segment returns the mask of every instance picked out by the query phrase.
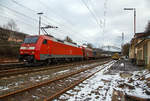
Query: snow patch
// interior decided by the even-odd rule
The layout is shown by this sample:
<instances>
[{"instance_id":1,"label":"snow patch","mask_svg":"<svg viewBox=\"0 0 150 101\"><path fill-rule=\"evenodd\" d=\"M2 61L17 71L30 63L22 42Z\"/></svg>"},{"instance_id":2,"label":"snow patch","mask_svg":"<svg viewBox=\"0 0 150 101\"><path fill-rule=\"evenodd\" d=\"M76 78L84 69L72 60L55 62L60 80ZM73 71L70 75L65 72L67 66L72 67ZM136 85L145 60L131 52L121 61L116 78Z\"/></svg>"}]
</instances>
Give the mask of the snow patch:
<instances>
[{"instance_id":1,"label":"snow patch","mask_svg":"<svg viewBox=\"0 0 150 101\"><path fill-rule=\"evenodd\" d=\"M139 97L142 98L150 98L150 95L147 95L145 91L146 90L150 89L150 88L147 87L146 80L141 80L141 77L145 76L147 78L149 78L150 77L150 73L147 70L141 71L128 72L129 74L133 74L132 75L127 77L128 78L122 78L119 74L123 72L118 72L112 75L108 74L105 74L110 68L116 61L112 61L114 62L110 62L102 66L99 66L99 70L101 68L103 68L101 71L95 74L95 75L84 81L73 89L68 91L64 94L59 97L59 99L64 99L68 101L82 101L86 100L91 101L112 101L113 92L114 90L121 91L124 95L126 92L126 94ZM122 64L121 62L120 66L124 66L123 62ZM54 100L57 101L57 99ZM106 67L104 68L102 67ZM145 75L146 73L146 76Z\"/></svg>"},{"instance_id":2,"label":"snow patch","mask_svg":"<svg viewBox=\"0 0 150 101\"><path fill-rule=\"evenodd\" d=\"M68 70L63 70L65 71L61 71L54 73L57 74L64 73L70 71Z\"/></svg>"},{"instance_id":3,"label":"snow patch","mask_svg":"<svg viewBox=\"0 0 150 101\"><path fill-rule=\"evenodd\" d=\"M124 63L121 63L120 66L123 67L124 67Z\"/></svg>"}]
</instances>

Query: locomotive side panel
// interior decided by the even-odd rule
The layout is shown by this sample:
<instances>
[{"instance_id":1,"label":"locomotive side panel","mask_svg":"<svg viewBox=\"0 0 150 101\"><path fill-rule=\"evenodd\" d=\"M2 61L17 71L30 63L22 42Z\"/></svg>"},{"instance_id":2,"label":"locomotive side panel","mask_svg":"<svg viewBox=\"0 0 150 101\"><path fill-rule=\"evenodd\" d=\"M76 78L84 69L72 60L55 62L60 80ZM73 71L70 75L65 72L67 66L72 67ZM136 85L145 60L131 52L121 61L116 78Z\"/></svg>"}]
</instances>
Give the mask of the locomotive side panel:
<instances>
[{"instance_id":1,"label":"locomotive side panel","mask_svg":"<svg viewBox=\"0 0 150 101\"><path fill-rule=\"evenodd\" d=\"M58 42L54 41L51 43L53 43L52 46L52 51L51 49L52 53L51 53L53 57L60 58L68 58L81 57L82 59L83 55L81 48L77 47L73 47L73 46Z\"/></svg>"},{"instance_id":2,"label":"locomotive side panel","mask_svg":"<svg viewBox=\"0 0 150 101\"><path fill-rule=\"evenodd\" d=\"M42 39L38 45L40 46L40 50L39 54L40 56L40 60L46 60L52 57L51 56L52 43L51 39L45 38L46 37L42 38Z\"/></svg>"}]
</instances>

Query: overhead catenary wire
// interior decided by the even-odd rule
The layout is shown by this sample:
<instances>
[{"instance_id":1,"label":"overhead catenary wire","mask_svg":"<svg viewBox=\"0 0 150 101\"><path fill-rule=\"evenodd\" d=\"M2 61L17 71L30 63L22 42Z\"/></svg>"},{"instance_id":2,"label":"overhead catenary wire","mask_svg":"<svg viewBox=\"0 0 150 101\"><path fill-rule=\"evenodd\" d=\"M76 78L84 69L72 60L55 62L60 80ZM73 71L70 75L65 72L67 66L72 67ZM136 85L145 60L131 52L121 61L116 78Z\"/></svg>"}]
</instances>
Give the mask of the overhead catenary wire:
<instances>
[{"instance_id":1,"label":"overhead catenary wire","mask_svg":"<svg viewBox=\"0 0 150 101\"><path fill-rule=\"evenodd\" d=\"M21 15L26 18L27 18L36 22L38 22L38 19L36 18L34 18L30 16L28 16L25 14L15 10L6 6L5 7L6 8L11 11L15 12L17 14ZM31 9L27 7L22 4L21 4L14 0L11 0L12 2L19 6L28 10L29 11L35 12L32 14L36 14L37 13L36 10ZM47 25L45 23L47 22L42 22L42 24ZM2 6L4 7L4 5Z\"/></svg>"},{"instance_id":2,"label":"overhead catenary wire","mask_svg":"<svg viewBox=\"0 0 150 101\"><path fill-rule=\"evenodd\" d=\"M101 25L99 23L99 19L98 21L97 17L93 11L92 11L84 0L81 0L84 5L88 10L92 16L93 18L96 23L100 28L101 30Z\"/></svg>"},{"instance_id":3,"label":"overhead catenary wire","mask_svg":"<svg viewBox=\"0 0 150 101\"><path fill-rule=\"evenodd\" d=\"M96 22L96 23L100 29L100 31L99 33L103 32L102 33L103 36L104 32L104 22L103 24L102 18L101 20L93 9L91 5L91 10L88 4L89 4L93 3L91 2L86 3L84 0L81 0L86 7L89 11L93 17L93 18ZM86 0L88 1L90 0ZM99 42L98 41L98 43L99 43Z\"/></svg>"},{"instance_id":4,"label":"overhead catenary wire","mask_svg":"<svg viewBox=\"0 0 150 101\"><path fill-rule=\"evenodd\" d=\"M107 10L108 0L104 0L104 7L103 20L103 33L102 31L104 37L104 35L106 29L107 19L106 18L107 14ZM103 43L109 43L110 40L106 40L108 39L104 40L103 39Z\"/></svg>"},{"instance_id":5,"label":"overhead catenary wire","mask_svg":"<svg viewBox=\"0 0 150 101\"><path fill-rule=\"evenodd\" d=\"M104 24L103 28L104 26L103 33L104 33L106 25L107 20L106 22L107 9L107 6L108 0L105 0L104 3Z\"/></svg>"},{"instance_id":6,"label":"overhead catenary wire","mask_svg":"<svg viewBox=\"0 0 150 101\"><path fill-rule=\"evenodd\" d=\"M31 19L35 21L39 21L36 19L31 17L24 14L13 9L8 7L1 4L0 5L0 6L5 8L15 13L23 16L27 18Z\"/></svg>"},{"instance_id":7,"label":"overhead catenary wire","mask_svg":"<svg viewBox=\"0 0 150 101\"><path fill-rule=\"evenodd\" d=\"M35 26L27 21L26 21L22 19L14 19L11 17L9 16L12 16L10 12L5 12L5 14L3 14L3 13L0 9L1 16L0 14L1 22L4 22L0 24L3 24L1 25L2 27L6 25L7 25L7 23L3 23L7 21L8 22L12 20L16 22L14 23L16 23L18 27L18 23L20 28L19 27L19 31L22 25L22 28L24 26L31 30L32 29L34 29L35 28L36 30L36 26ZM18 17L18 15L14 14L13 15L14 17ZM3 8L3 10L4 10L4 9ZM19 16L19 18L20 18L20 17ZM29 34L29 33L28 32L28 34Z\"/></svg>"},{"instance_id":8,"label":"overhead catenary wire","mask_svg":"<svg viewBox=\"0 0 150 101\"><path fill-rule=\"evenodd\" d=\"M87 0L90 1L86 4L91 5L91 7L90 5L91 10L97 19L100 29L103 27L103 23L99 16L98 15L93 8L93 7L92 3L93 4L92 0Z\"/></svg>"},{"instance_id":9,"label":"overhead catenary wire","mask_svg":"<svg viewBox=\"0 0 150 101\"><path fill-rule=\"evenodd\" d=\"M95 12L96 15L99 21L100 27L103 28L103 22L101 18L100 19L100 15L99 17L95 10L92 11ZM92 3L93 5L92 0L89 0L91 4L92 5ZM93 7L94 6L92 6L92 7Z\"/></svg>"},{"instance_id":10,"label":"overhead catenary wire","mask_svg":"<svg viewBox=\"0 0 150 101\"><path fill-rule=\"evenodd\" d=\"M74 30L73 27L74 29L74 25L70 25L73 23L71 23L68 21L67 21L64 19L67 24L67 25L63 23L61 23L58 21L54 21L54 20L49 18L49 17L46 18L51 20L46 20L45 17L47 15L45 15L41 18L44 19L42 23L43 23L43 26L45 22L45 25L49 24L53 23L52 22L58 26L59 26L59 29L55 30L54 28L55 32L59 33L57 32L61 32L62 34L67 33L72 34L76 36L78 36L79 39L83 40L83 38L81 36L79 37L79 32ZM12 12L16 15L18 15L22 17L18 19L22 19L20 20L24 19L29 19L35 22L38 22L38 19L36 18L34 18L30 16L23 13L21 13L25 11L17 11L20 9L15 9L11 8L7 5L1 4L0 6ZM18 2L16 1L18 0L12 0L13 3L25 9L26 10L30 11L36 14L37 13L36 10L34 10L30 8L25 6L25 5ZM48 7L47 9L49 9ZM62 18L61 16L60 18ZM25 21L27 20L23 20Z\"/></svg>"},{"instance_id":11,"label":"overhead catenary wire","mask_svg":"<svg viewBox=\"0 0 150 101\"><path fill-rule=\"evenodd\" d=\"M27 7L20 3L19 3L15 0L11 0L12 2L24 8L34 12L38 12L38 11L31 9Z\"/></svg>"},{"instance_id":12,"label":"overhead catenary wire","mask_svg":"<svg viewBox=\"0 0 150 101\"><path fill-rule=\"evenodd\" d=\"M36 10L30 9L32 8L27 7L20 3L15 0L11 0L12 2L28 10L36 14L37 13L39 12ZM45 23L42 19L42 24L43 22L45 26L46 25L49 24L45 21ZM47 23L48 24L46 24L46 23Z\"/></svg>"},{"instance_id":13,"label":"overhead catenary wire","mask_svg":"<svg viewBox=\"0 0 150 101\"><path fill-rule=\"evenodd\" d=\"M53 9L49 8L51 7L49 6L40 0L38 0L42 6L43 5L46 9L49 9L47 10L53 12L54 15L60 18L67 23L72 26L74 26L71 22L62 16L63 15L58 14L58 12L54 12Z\"/></svg>"},{"instance_id":14,"label":"overhead catenary wire","mask_svg":"<svg viewBox=\"0 0 150 101\"><path fill-rule=\"evenodd\" d=\"M16 19L14 20L22 23L26 25L28 25L28 27L32 27L30 26L34 27L36 27L32 25L24 21L23 21ZM7 17L9 16L0 15L0 17L10 20L13 18Z\"/></svg>"},{"instance_id":15,"label":"overhead catenary wire","mask_svg":"<svg viewBox=\"0 0 150 101\"><path fill-rule=\"evenodd\" d=\"M10 12L13 12L16 15L16 17L18 17L18 15L28 19L27 18L33 21L38 22L38 20L34 18L32 18L32 17L28 16L25 14L13 9L6 6L6 5L2 5L1 3L0 6L10 11ZM12 0L14 4L14 3L33 12L35 11L27 7L25 7L24 5L20 4L14 0ZM43 25L47 25L45 23L42 22ZM23 21L22 22L24 24ZM17 14L17 15L16 14Z\"/></svg>"},{"instance_id":16,"label":"overhead catenary wire","mask_svg":"<svg viewBox=\"0 0 150 101\"><path fill-rule=\"evenodd\" d=\"M67 32L68 32L68 29L72 32L69 32L69 34L77 35L78 36L78 34L82 35L82 34L80 34L81 33L73 29L74 28L74 25L73 24L61 15L56 14L56 12L54 12L55 15L58 15L57 17L61 18L63 22L64 21L66 23L65 25L61 23L58 23L56 20L55 23L58 24L61 26L58 30L61 28L62 30L63 28L66 29ZM40 2L46 8L52 11L53 12L53 10L49 6L47 6L47 4L44 3L41 0L39 0ZM83 40L83 38L80 37L77 37L80 38L80 40ZM47 16L44 17L48 18L49 21L49 18ZM70 27L70 26L73 26L73 27ZM77 34L77 33L79 33ZM67 24L67 25L66 24Z\"/></svg>"},{"instance_id":17,"label":"overhead catenary wire","mask_svg":"<svg viewBox=\"0 0 150 101\"><path fill-rule=\"evenodd\" d=\"M71 28L71 27L68 26L57 22L58 21L54 21L54 24L55 22L57 27L58 25L58 29L54 29L53 32L55 30L56 33L60 32L60 33L64 34L64 33L68 34L67 33L71 34L71 33L75 35L76 35L76 33L80 34L78 33L80 32L77 32ZM46 16L43 17L47 18L48 22L50 19ZM82 40L82 38L80 36L79 38ZM51 24L51 23L50 22L50 24ZM59 27L60 26L62 27ZM68 31L68 29L69 29L69 30ZM56 32L56 31L57 31L58 32Z\"/></svg>"},{"instance_id":18,"label":"overhead catenary wire","mask_svg":"<svg viewBox=\"0 0 150 101\"><path fill-rule=\"evenodd\" d=\"M0 15L3 19L4 18L11 20L14 20L18 22L20 22L31 27L31 26L34 27L35 27L35 26L27 21L26 21L22 19L14 19L9 16L13 16L10 14L11 13L7 11L7 13L6 11L4 15L3 13L0 9L0 13L3 15ZM18 13L17 15L15 14L13 14L14 17L18 17Z\"/></svg>"},{"instance_id":19,"label":"overhead catenary wire","mask_svg":"<svg viewBox=\"0 0 150 101\"><path fill-rule=\"evenodd\" d=\"M19 23L24 23L18 26L20 27L16 26L18 27L16 28L20 28L16 30L27 34L34 34L34 32L29 32L28 30L24 31L20 29L21 27L22 26L27 25L24 27L26 27L31 30L36 29L36 26L23 22L19 20L14 19L16 20L13 21L17 22L17 26L18 24ZM0 18L4 20L9 22L9 21L13 19L7 16L0 15ZM0 26L6 28L4 26L6 25L7 27L7 23L2 24L4 25L0 25Z\"/></svg>"},{"instance_id":20,"label":"overhead catenary wire","mask_svg":"<svg viewBox=\"0 0 150 101\"><path fill-rule=\"evenodd\" d=\"M20 6L33 12L37 12L36 11L23 5L24 4L21 4L14 0L12 0L12 2ZM49 24L52 24L50 23L49 23L50 21L54 21L53 22L58 24L59 23L55 21L51 19L49 22L47 21L43 22ZM44 3L43 3L39 0L41 4L43 4L45 8L45 5ZM49 19L51 18L49 18L45 15L43 15L44 17ZM59 25L60 25L61 24L59 24ZM61 25L62 27L62 24ZM68 28L67 27L67 29L68 29ZM70 28L69 27L69 29L70 29Z\"/></svg>"},{"instance_id":21,"label":"overhead catenary wire","mask_svg":"<svg viewBox=\"0 0 150 101\"><path fill-rule=\"evenodd\" d=\"M24 5L20 3L15 0L11 0L12 2L28 10L34 13L35 14L39 12L39 11L31 9L32 8L27 7ZM45 17L46 17L46 15L42 15ZM52 18L51 20L53 21ZM39 1L40 1L41 0L39 0Z\"/></svg>"}]
</instances>

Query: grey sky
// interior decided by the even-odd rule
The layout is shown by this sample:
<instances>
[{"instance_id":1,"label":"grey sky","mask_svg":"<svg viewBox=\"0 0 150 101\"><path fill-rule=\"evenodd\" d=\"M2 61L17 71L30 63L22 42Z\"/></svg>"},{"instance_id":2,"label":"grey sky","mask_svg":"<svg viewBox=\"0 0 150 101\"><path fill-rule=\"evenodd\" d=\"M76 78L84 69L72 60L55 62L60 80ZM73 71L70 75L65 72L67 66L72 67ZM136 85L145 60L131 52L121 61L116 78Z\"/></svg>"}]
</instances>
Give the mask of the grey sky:
<instances>
[{"instance_id":1,"label":"grey sky","mask_svg":"<svg viewBox=\"0 0 150 101\"><path fill-rule=\"evenodd\" d=\"M0 0L0 14L1 12L0 18L3 20L0 20L0 24L2 25L6 23L11 19L15 20L18 26L22 32L28 33L33 35L38 34L38 15L35 13L42 12L45 14L42 17L42 22L43 22L42 26L49 24L60 27L56 30L57 29L49 29L48 32L49 32L56 37L62 39L67 35L73 39L73 40L79 44L86 43L88 42L93 44L97 47L99 47L103 45L108 45L106 44L117 46L119 47L121 44L121 33L124 32L125 34L125 42L129 42L133 36L133 11L124 11L123 8L128 7L136 8L137 14L137 28L136 32L142 32L144 31L147 24L150 19L150 12L149 14L150 6L150 0L83 0L88 6L94 13L99 21L99 25L98 25L93 17L82 1L82 0ZM18 12L17 13L13 11L12 10L13 9ZM17 4L13 1L16 1L18 4ZM4 6L9 7L7 8L3 7ZM19 11L22 14L18 14ZM21 4L19 7L18 3L19 4ZM7 9L10 8L11 10Z\"/></svg>"}]
</instances>

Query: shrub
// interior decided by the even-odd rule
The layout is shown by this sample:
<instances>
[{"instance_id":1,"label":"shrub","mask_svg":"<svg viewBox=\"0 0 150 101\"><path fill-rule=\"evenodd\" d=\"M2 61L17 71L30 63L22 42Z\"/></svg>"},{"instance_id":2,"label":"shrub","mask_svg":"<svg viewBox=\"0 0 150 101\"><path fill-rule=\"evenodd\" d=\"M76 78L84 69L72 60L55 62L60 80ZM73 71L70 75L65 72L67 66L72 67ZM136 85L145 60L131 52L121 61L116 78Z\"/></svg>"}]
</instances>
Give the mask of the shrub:
<instances>
[{"instance_id":1,"label":"shrub","mask_svg":"<svg viewBox=\"0 0 150 101\"><path fill-rule=\"evenodd\" d=\"M19 54L19 46L12 46L9 45L5 46L0 46L0 57L13 57L17 58Z\"/></svg>"}]
</instances>

